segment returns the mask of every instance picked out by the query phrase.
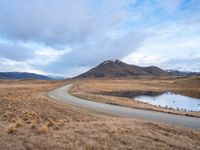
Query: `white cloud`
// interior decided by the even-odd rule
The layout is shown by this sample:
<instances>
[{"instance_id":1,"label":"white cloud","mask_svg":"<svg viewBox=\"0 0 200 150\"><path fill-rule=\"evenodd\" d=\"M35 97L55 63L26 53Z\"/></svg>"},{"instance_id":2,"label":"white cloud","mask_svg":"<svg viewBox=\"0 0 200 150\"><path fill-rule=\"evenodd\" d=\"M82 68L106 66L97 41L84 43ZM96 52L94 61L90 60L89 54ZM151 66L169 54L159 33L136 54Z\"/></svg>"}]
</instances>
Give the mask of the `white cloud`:
<instances>
[{"instance_id":1,"label":"white cloud","mask_svg":"<svg viewBox=\"0 0 200 150\"><path fill-rule=\"evenodd\" d=\"M49 58L54 57L59 57L69 52L70 50L71 49L61 50L56 50L51 48L45 47L44 49L38 50L34 53L39 56L40 58L40 56L43 57L51 57Z\"/></svg>"},{"instance_id":2,"label":"white cloud","mask_svg":"<svg viewBox=\"0 0 200 150\"><path fill-rule=\"evenodd\" d=\"M8 59L2 58L0 58L0 67L2 72L11 72L16 71L23 72L27 72L40 74L47 75L48 73L41 70L35 68L31 66L25 62L21 62Z\"/></svg>"},{"instance_id":3,"label":"white cloud","mask_svg":"<svg viewBox=\"0 0 200 150\"><path fill-rule=\"evenodd\" d=\"M34 54L36 55L31 59L27 60L27 62L33 65L49 65L54 62L58 60L59 58L68 53L71 49L67 48L63 50L57 50L50 47L44 47L40 49L37 49Z\"/></svg>"},{"instance_id":4,"label":"white cloud","mask_svg":"<svg viewBox=\"0 0 200 150\"><path fill-rule=\"evenodd\" d=\"M62 68L66 70L65 71L65 73L64 74L60 74L61 76L72 77L76 76L84 72L88 71L91 67L92 66L84 66L82 67L76 66L68 68L65 69L66 68Z\"/></svg>"},{"instance_id":5,"label":"white cloud","mask_svg":"<svg viewBox=\"0 0 200 150\"><path fill-rule=\"evenodd\" d=\"M200 72L200 53L193 52L182 55L177 56L169 55L171 56L162 54L161 55L157 54L154 55L146 54L140 52L136 52L122 59L122 61L125 61L126 63L138 65L143 66L156 66L160 67L164 69L171 69L183 71L189 71Z\"/></svg>"},{"instance_id":6,"label":"white cloud","mask_svg":"<svg viewBox=\"0 0 200 150\"><path fill-rule=\"evenodd\" d=\"M200 47L199 42L200 44L200 38L199 34L200 30L200 27L192 27L175 23L171 23L170 25L168 24L160 26L156 26L150 30L148 30L148 33L152 35L142 43L144 44L137 50L144 53L155 54L163 54L171 56L171 55L176 56L187 54L193 52L199 52Z\"/></svg>"},{"instance_id":7,"label":"white cloud","mask_svg":"<svg viewBox=\"0 0 200 150\"><path fill-rule=\"evenodd\" d=\"M182 71L191 71L200 72L200 56L194 56L196 55L191 56L190 53L188 56L176 58L176 57L170 59L164 63L162 64L160 64L163 68L168 69L174 69Z\"/></svg>"},{"instance_id":8,"label":"white cloud","mask_svg":"<svg viewBox=\"0 0 200 150\"><path fill-rule=\"evenodd\" d=\"M132 64L145 66L154 65L158 65L168 60L165 59L168 58L164 55L154 55L146 54L138 52L134 52L136 53L133 53L126 57L121 60L124 61L127 63Z\"/></svg>"}]
</instances>

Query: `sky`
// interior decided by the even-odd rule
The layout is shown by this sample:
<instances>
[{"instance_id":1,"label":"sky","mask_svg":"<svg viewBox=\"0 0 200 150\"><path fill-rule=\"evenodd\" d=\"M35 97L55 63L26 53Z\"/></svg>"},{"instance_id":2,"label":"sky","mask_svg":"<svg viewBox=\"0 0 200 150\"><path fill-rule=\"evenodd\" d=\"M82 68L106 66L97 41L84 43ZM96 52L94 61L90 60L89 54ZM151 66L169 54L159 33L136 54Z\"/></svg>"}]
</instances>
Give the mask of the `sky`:
<instances>
[{"instance_id":1,"label":"sky","mask_svg":"<svg viewBox=\"0 0 200 150\"><path fill-rule=\"evenodd\" d=\"M103 61L113 59L119 59L127 63L143 66L157 66L166 69L177 69L183 71L189 71L200 72L200 0L94 0L33 0L0 0L0 72L12 71L29 72L37 73L47 75L59 75L67 77L71 77L82 73L95 66Z\"/></svg>"}]
</instances>

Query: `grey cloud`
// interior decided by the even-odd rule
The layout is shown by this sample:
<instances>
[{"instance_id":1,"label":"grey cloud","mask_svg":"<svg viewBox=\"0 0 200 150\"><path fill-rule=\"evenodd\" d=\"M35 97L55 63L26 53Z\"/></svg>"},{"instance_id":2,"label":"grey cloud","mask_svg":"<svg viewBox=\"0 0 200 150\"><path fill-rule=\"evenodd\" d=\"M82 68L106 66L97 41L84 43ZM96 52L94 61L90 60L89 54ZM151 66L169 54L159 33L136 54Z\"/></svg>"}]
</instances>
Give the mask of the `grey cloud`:
<instances>
[{"instance_id":1,"label":"grey cloud","mask_svg":"<svg viewBox=\"0 0 200 150\"><path fill-rule=\"evenodd\" d=\"M140 46L145 38L143 34L139 34L136 32L132 32L128 34L117 39L113 39L108 37L101 37L104 39L95 39L95 41L100 41L100 42L82 45L73 48L75 49L71 51L65 55L55 63L48 66L46 66L42 68L46 71L56 71L64 73L67 72L67 69L78 67L82 67L90 65L90 67L94 66L103 61L109 59L120 59L126 56L132 52L137 50Z\"/></svg>"},{"instance_id":2,"label":"grey cloud","mask_svg":"<svg viewBox=\"0 0 200 150\"><path fill-rule=\"evenodd\" d=\"M0 57L3 58L11 59L17 61L23 61L29 58L32 58L34 51L30 49L28 49L22 46L15 44L16 45L0 44Z\"/></svg>"},{"instance_id":3,"label":"grey cloud","mask_svg":"<svg viewBox=\"0 0 200 150\"><path fill-rule=\"evenodd\" d=\"M128 13L124 7L131 2L129 0L109 1L77 0L72 1L70 0L42 0L44 1L39 0L29 1L20 0L16 1L9 0L5 1L0 1L0 35L12 40L34 41L35 42L48 44L46 45L51 46L61 47L67 44L74 44L78 43L83 42L89 37L97 34L105 32L125 19Z\"/></svg>"},{"instance_id":4,"label":"grey cloud","mask_svg":"<svg viewBox=\"0 0 200 150\"><path fill-rule=\"evenodd\" d=\"M139 48L145 39L153 35L145 35L141 32L146 32L150 26L155 25L168 23L171 21L168 17L164 19L165 15L161 15L167 12L159 9L163 6L158 4L158 0L150 1L146 0L142 1L138 0L141 6L133 2L137 0L54 0L19 0L15 1L11 0L2 0L0 3L0 39L1 37L12 43L24 43L32 47L27 43L32 43L37 44L45 48L45 46L58 50L62 50L66 48L72 49L71 51L65 54L58 59L47 64L46 63L40 64L40 62L33 64L38 60L44 60L40 56L36 55L37 48L33 50L24 47L17 44L11 45L0 44L0 58L6 58L24 63L34 68L47 72L67 74L71 72L76 72L76 67L78 72L83 69L91 67L107 59L123 58ZM188 7L183 8L183 13L178 12L169 14L181 19L183 15L191 19L191 14L195 16L194 20L199 18L199 5L198 0L191 0ZM179 7L179 0L170 1L164 0L159 0L166 9L173 10ZM117 32L114 38L107 35L112 31ZM179 64L184 61L186 62L190 60L180 60ZM176 63L177 60L171 60L171 63ZM131 27L132 21L136 24ZM162 11L159 15L157 11ZM187 63L192 64L192 60ZM120 34L122 29L124 33ZM162 16L164 20L160 20ZM198 5L194 7L195 3Z\"/></svg>"},{"instance_id":5,"label":"grey cloud","mask_svg":"<svg viewBox=\"0 0 200 150\"><path fill-rule=\"evenodd\" d=\"M45 45L49 47L52 47L58 50L68 47L72 50L55 62L46 65L42 64L30 64L45 71L58 73L61 72L68 72L64 70L77 67L82 68L89 65L92 66L106 59L113 59L122 57L137 49L137 48L143 39L143 35L141 35L137 32L134 32L128 35L124 36L119 35L118 39L113 39L106 35L112 30L116 30L127 21L127 18L130 17L130 12L126 9L127 5L134 2L131 0L108 0L95 1L91 0L73 0L75 1L67 0L39 0L29 1L20 0L16 1L9 0L5 1L0 1L0 36L10 41L19 42L23 41L24 43L29 42ZM14 53L20 50L12 50L2 53L2 57L7 57L11 59L23 59L28 57L29 53L25 53L20 57L20 53ZM36 56L33 54L32 59ZM22 47L21 51L25 51Z\"/></svg>"}]
</instances>

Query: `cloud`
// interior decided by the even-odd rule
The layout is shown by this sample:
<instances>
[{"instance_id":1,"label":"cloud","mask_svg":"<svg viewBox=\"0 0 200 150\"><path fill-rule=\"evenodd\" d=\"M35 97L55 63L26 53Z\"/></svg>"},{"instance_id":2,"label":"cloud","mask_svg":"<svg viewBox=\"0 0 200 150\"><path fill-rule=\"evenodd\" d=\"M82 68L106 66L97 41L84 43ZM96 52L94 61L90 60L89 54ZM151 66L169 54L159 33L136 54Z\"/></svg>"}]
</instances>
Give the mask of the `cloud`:
<instances>
[{"instance_id":1,"label":"cloud","mask_svg":"<svg viewBox=\"0 0 200 150\"><path fill-rule=\"evenodd\" d=\"M185 54L185 56L182 55L181 57L179 54L179 57L177 56L162 54L147 54L139 52L134 52L136 53L133 53L127 57L123 58L122 60L130 64L132 64L144 66L156 66L160 67L164 69L171 69L183 71L189 71L200 72L200 54L195 52L192 52L188 54Z\"/></svg>"},{"instance_id":2,"label":"cloud","mask_svg":"<svg viewBox=\"0 0 200 150\"><path fill-rule=\"evenodd\" d=\"M156 65L160 65L161 63L166 62L166 60L167 56L166 56L162 54L163 55L150 54L146 54L139 52L135 52L131 54L126 57L125 56L122 60L130 64L132 64L144 66Z\"/></svg>"},{"instance_id":3,"label":"cloud","mask_svg":"<svg viewBox=\"0 0 200 150\"><path fill-rule=\"evenodd\" d=\"M67 77L73 77L79 75L79 74L87 71L92 68L90 67L92 66L85 66L81 67L75 66L76 67L71 67L66 69L65 71L64 69L64 74L60 74L64 76L67 74Z\"/></svg>"},{"instance_id":4,"label":"cloud","mask_svg":"<svg viewBox=\"0 0 200 150\"><path fill-rule=\"evenodd\" d=\"M178 58L191 52L199 53L200 30L199 26L200 12L199 0L192 0L188 1L180 0L104 0L58 0L36 0L32 1L19 0L17 1L7 0L5 1L0 1L0 48L1 68L14 71L21 70L20 67L29 70L46 73L61 74L67 76L78 74L96 65L102 61L109 59L120 59L140 65L151 65L155 64L159 66L170 60ZM187 61L191 64L194 61ZM184 64L179 61L178 64Z\"/></svg>"},{"instance_id":5,"label":"cloud","mask_svg":"<svg viewBox=\"0 0 200 150\"><path fill-rule=\"evenodd\" d=\"M109 0L96 1L90 0L77 0L73 1L67 0L62 0L58 1L54 0L46 0L42 1L38 0L32 1L28 1L20 0L16 2L9 0L0 2L0 36L12 42L19 43L26 48L32 48L34 52L31 59L25 62L35 67L38 67L46 71L53 72L59 71L62 72L67 72L65 68L84 67L89 65L92 66L106 59L121 58L136 50L143 41L144 35L136 31L131 31L127 33L122 29L123 24L131 17L131 12L126 7L135 2L131 0ZM8 57L8 58L15 60L14 56L17 55L13 53L13 57ZM71 50L66 53L66 47ZM27 51L29 50L22 49L22 51ZM28 58L28 56L23 56L24 58ZM123 30L120 33L119 30Z\"/></svg>"},{"instance_id":6,"label":"cloud","mask_svg":"<svg viewBox=\"0 0 200 150\"><path fill-rule=\"evenodd\" d=\"M199 65L200 59L199 61L200 52L199 54L200 44L199 46L200 38L199 34L200 32L200 27L195 25L188 24L181 24L178 20L177 22L167 23L161 24L150 28L149 27L147 31L151 36L144 40L142 45L138 49L138 51L128 55L129 56L122 58L125 62L138 65L147 66L154 65L166 69L178 69L184 71L200 71Z\"/></svg>"},{"instance_id":7,"label":"cloud","mask_svg":"<svg viewBox=\"0 0 200 150\"><path fill-rule=\"evenodd\" d=\"M0 43L0 57L11 59L18 61L22 61L28 59L28 58L32 58L32 56L34 52L33 50L29 49L17 44L6 44Z\"/></svg>"},{"instance_id":8,"label":"cloud","mask_svg":"<svg viewBox=\"0 0 200 150\"><path fill-rule=\"evenodd\" d=\"M58 0L60 1L52 0L42 0L26 1L22 0L16 1L9 0L7 1L0 1L0 34L5 37L11 40L33 41L34 42L44 43L49 46L60 47L64 46L68 44L75 44L86 41L89 38L97 34L105 32L111 28L119 24L127 17L128 13L124 7L130 3L130 0L120 0L117 2L112 0L110 1L102 0L104 1L82 0Z\"/></svg>"},{"instance_id":9,"label":"cloud","mask_svg":"<svg viewBox=\"0 0 200 150\"><path fill-rule=\"evenodd\" d=\"M145 35L132 32L131 33L123 35L113 39L112 37L108 36L104 36L99 39L99 37L93 41L99 41L97 42L89 42L81 45L81 47L78 46L73 49L64 55L53 64L50 65L52 66L44 66L42 69L48 72L49 71L57 71L63 74L69 72L68 70L74 70L74 68L85 68L86 65L88 69L88 66L92 67L100 63L105 60L110 59L116 59L116 58L120 59L126 56L132 52L137 50L140 46L145 38Z\"/></svg>"},{"instance_id":10,"label":"cloud","mask_svg":"<svg viewBox=\"0 0 200 150\"><path fill-rule=\"evenodd\" d=\"M32 59L28 59L27 62L28 63L34 66L43 66L50 65L58 60L64 55L70 51L71 50L67 48L63 50L57 50L50 47L42 47L38 49L37 49L34 54L34 57Z\"/></svg>"},{"instance_id":11,"label":"cloud","mask_svg":"<svg viewBox=\"0 0 200 150\"><path fill-rule=\"evenodd\" d=\"M169 60L162 64L161 65L163 68L168 69L174 69L182 71L189 71L200 72L200 56L196 56L198 57L193 57L177 58L173 58Z\"/></svg>"},{"instance_id":12,"label":"cloud","mask_svg":"<svg viewBox=\"0 0 200 150\"><path fill-rule=\"evenodd\" d=\"M0 67L2 72L11 72L15 71L26 72L35 73L47 75L48 73L38 69L31 66L25 62L16 61L8 59L2 58L0 56Z\"/></svg>"}]
</instances>

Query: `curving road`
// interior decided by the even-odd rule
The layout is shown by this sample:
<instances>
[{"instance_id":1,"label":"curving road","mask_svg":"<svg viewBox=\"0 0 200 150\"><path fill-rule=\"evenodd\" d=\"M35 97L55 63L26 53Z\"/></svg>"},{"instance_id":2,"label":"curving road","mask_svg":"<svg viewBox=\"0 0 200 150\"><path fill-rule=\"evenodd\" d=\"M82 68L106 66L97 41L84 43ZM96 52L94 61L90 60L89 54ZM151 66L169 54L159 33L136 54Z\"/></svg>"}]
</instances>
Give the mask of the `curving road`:
<instances>
[{"instance_id":1,"label":"curving road","mask_svg":"<svg viewBox=\"0 0 200 150\"><path fill-rule=\"evenodd\" d=\"M131 118L135 118L148 120L161 122L164 123L173 124L182 126L194 129L200 130L200 118L191 117L178 115L165 113L147 110L138 109L134 108L129 108L127 107L114 105L97 102L87 100L70 95L68 91L74 85L70 84L67 84L69 85L54 90L48 93L48 95L52 98L81 108L101 113L117 116Z\"/></svg>"}]
</instances>

